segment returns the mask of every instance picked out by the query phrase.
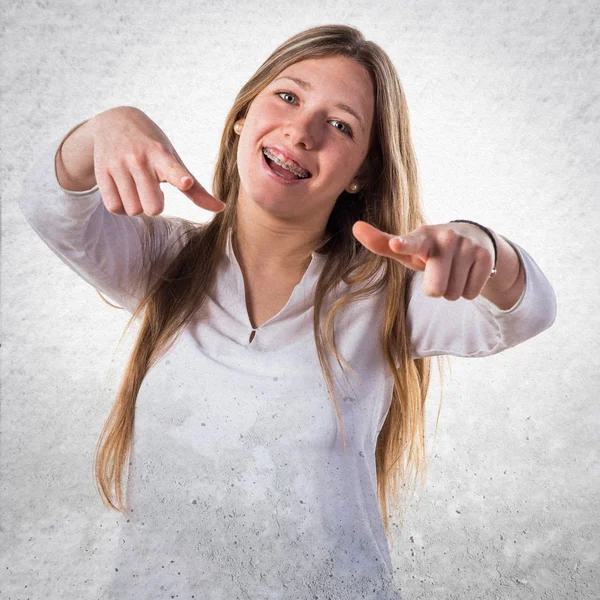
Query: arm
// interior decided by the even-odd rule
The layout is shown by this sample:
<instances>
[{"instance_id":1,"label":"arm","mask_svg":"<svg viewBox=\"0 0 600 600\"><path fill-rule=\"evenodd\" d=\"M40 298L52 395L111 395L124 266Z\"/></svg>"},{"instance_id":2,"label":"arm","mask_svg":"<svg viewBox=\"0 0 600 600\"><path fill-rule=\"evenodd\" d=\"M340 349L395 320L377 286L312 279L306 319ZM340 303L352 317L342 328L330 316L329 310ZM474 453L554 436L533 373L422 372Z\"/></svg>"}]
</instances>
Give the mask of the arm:
<instances>
[{"instance_id":1,"label":"arm","mask_svg":"<svg viewBox=\"0 0 600 600\"><path fill-rule=\"evenodd\" d=\"M18 203L20 209L26 220L46 245L70 268L88 283L132 313L145 290L145 284L141 270L141 237L147 233L141 216L117 215L108 211L104 205L97 184L90 189L68 190L61 186L59 179L64 183L71 182L76 187L85 187L93 181L85 179L85 163L82 169L67 158L70 151L77 155L78 143L64 145L67 171L61 163L56 152L80 123L66 135L45 147L24 177ZM152 217L158 234L159 246L157 250L167 261L174 256L183 243L177 219L160 216Z\"/></svg>"},{"instance_id":2,"label":"arm","mask_svg":"<svg viewBox=\"0 0 600 600\"><path fill-rule=\"evenodd\" d=\"M480 357L492 355L530 339L550 327L555 322L557 306L555 293L549 281L532 257L520 245L506 241L521 264L523 287L520 295L514 303L511 296L506 304L511 304L510 308L502 309L486 296L490 296L503 305L503 299L494 296L495 292L489 288L473 300L462 298L454 301L428 296L422 290L423 271L415 272L410 288L410 298L407 311L407 324L410 334L412 358L447 354L462 357ZM518 290L519 282L518 278L513 287ZM504 258L510 259L510 254Z\"/></svg>"}]
</instances>

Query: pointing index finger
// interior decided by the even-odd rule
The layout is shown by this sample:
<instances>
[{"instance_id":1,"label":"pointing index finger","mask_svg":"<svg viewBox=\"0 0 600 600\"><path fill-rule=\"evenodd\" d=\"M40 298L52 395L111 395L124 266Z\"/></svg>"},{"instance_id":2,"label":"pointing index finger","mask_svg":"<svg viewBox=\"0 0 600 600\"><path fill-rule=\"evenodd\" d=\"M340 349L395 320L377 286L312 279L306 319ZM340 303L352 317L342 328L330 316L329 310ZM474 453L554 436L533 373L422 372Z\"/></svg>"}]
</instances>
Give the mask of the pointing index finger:
<instances>
[{"instance_id":1,"label":"pointing index finger","mask_svg":"<svg viewBox=\"0 0 600 600\"><path fill-rule=\"evenodd\" d=\"M179 188L190 200L200 207L213 212L221 212L226 206L223 202L217 199L213 196L195 179L192 180L188 175L182 178Z\"/></svg>"},{"instance_id":2,"label":"pointing index finger","mask_svg":"<svg viewBox=\"0 0 600 600\"><path fill-rule=\"evenodd\" d=\"M352 231L356 238L367 248L374 253L385 256L393 257L393 252L389 246L389 241L393 236L383 232L368 223L361 221L357 221L353 226Z\"/></svg>"},{"instance_id":3,"label":"pointing index finger","mask_svg":"<svg viewBox=\"0 0 600 600\"><path fill-rule=\"evenodd\" d=\"M406 253L410 252L410 242L406 238L399 236L393 236L389 241L389 245L391 249L395 252L400 253Z\"/></svg>"}]
</instances>

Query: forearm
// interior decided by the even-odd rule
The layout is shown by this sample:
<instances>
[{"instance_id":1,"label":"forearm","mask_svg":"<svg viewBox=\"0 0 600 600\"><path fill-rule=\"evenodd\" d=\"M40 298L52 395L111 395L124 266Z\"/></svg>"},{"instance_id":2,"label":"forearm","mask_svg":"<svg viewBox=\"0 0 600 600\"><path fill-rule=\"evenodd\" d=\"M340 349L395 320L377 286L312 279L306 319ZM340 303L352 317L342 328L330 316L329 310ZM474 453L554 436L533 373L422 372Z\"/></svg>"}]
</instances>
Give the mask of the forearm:
<instances>
[{"instance_id":1,"label":"forearm","mask_svg":"<svg viewBox=\"0 0 600 600\"><path fill-rule=\"evenodd\" d=\"M94 142L92 118L81 124L66 137L56 154L55 165L58 182L64 189L75 191L87 191L96 185L94 166Z\"/></svg>"},{"instance_id":2,"label":"forearm","mask_svg":"<svg viewBox=\"0 0 600 600\"><path fill-rule=\"evenodd\" d=\"M516 304L522 293L525 285L525 273L521 266L518 255L513 247L501 236L492 231L497 247L498 254L496 268L496 274L488 279L480 294L503 310L507 310Z\"/></svg>"}]
</instances>

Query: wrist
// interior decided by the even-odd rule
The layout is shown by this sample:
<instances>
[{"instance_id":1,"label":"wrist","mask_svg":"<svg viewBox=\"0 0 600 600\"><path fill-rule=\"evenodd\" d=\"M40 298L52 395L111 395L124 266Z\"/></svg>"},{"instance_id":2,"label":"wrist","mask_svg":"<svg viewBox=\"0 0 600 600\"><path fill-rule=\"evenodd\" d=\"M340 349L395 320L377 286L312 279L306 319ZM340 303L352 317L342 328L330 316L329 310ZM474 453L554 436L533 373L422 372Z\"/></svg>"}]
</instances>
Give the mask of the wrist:
<instances>
[{"instance_id":1,"label":"wrist","mask_svg":"<svg viewBox=\"0 0 600 600\"><path fill-rule=\"evenodd\" d=\"M60 144L55 156L55 168L57 180L60 186L67 191L87 191L96 185L94 166L94 126L93 119L89 119L73 127Z\"/></svg>"}]
</instances>

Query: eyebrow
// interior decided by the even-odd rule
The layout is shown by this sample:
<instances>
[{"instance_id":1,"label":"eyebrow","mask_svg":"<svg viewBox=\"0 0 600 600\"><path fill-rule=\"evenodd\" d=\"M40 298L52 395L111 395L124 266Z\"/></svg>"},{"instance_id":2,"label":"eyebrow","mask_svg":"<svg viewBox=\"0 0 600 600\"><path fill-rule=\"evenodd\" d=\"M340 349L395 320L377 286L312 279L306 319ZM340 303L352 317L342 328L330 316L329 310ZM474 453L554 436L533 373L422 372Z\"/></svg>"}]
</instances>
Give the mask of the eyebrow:
<instances>
[{"instance_id":1,"label":"eyebrow","mask_svg":"<svg viewBox=\"0 0 600 600\"><path fill-rule=\"evenodd\" d=\"M346 104L342 103L336 103L335 107L354 116L359 122L364 132L364 122L360 115L356 111ZM308 82L296 77L288 76L283 76L273 81L278 81L283 79L287 79L293 81L300 87L305 90L312 89L312 85Z\"/></svg>"}]
</instances>

